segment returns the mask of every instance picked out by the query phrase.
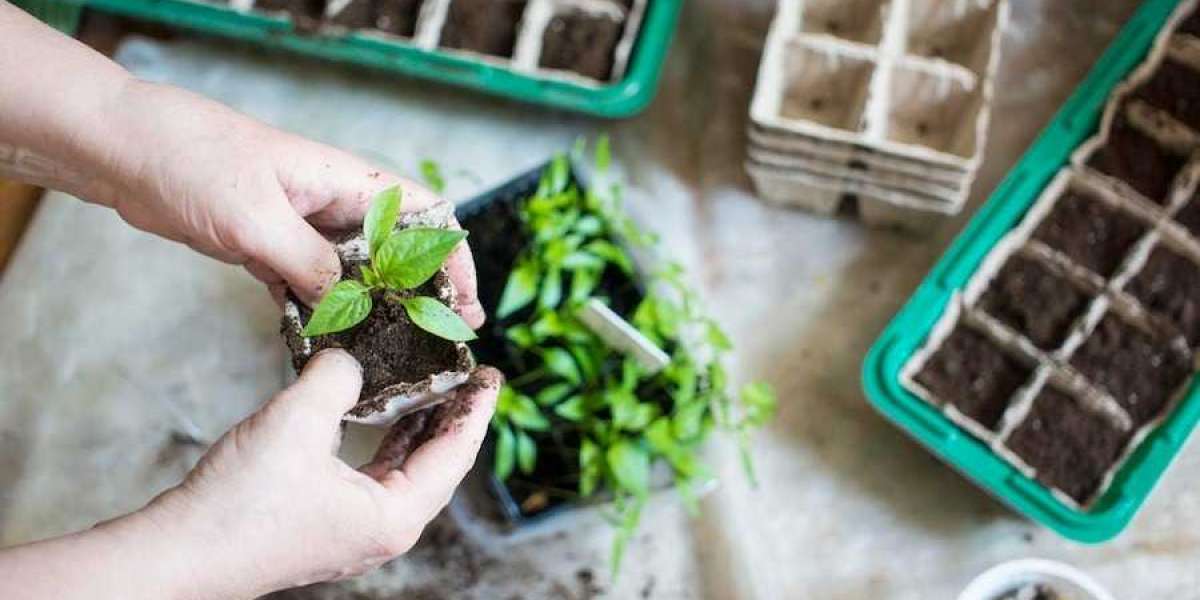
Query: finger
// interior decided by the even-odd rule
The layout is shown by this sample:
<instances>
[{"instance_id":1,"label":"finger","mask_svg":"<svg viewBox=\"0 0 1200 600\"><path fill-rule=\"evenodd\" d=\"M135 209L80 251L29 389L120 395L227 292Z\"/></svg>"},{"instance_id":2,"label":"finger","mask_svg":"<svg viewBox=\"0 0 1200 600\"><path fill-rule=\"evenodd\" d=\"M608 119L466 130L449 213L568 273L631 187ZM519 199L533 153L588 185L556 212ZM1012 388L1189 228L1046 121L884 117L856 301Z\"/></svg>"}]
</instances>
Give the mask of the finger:
<instances>
[{"instance_id":1,"label":"finger","mask_svg":"<svg viewBox=\"0 0 1200 600\"><path fill-rule=\"evenodd\" d=\"M454 490L474 463L494 409L497 394L503 382L502 373L490 367L480 367L473 373L470 381L460 389L455 399L438 407L439 417L434 419L426 428L436 428L431 439L420 446L405 460L401 468L389 471L379 482L405 504L404 509L418 515L425 522L433 518L448 502Z\"/></svg>"},{"instance_id":2,"label":"finger","mask_svg":"<svg viewBox=\"0 0 1200 600\"><path fill-rule=\"evenodd\" d=\"M357 403L362 386L362 370L357 360L342 349L327 349L316 354L309 360L295 383L272 399L264 410L265 419L280 427L305 438L323 449L332 447L338 438L340 424L344 414Z\"/></svg>"},{"instance_id":3,"label":"finger","mask_svg":"<svg viewBox=\"0 0 1200 600\"><path fill-rule=\"evenodd\" d=\"M253 229L254 239L241 240L252 262L261 263L262 267L278 273L302 301L310 305L316 304L341 276L341 265L332 243L319 233L284 201L273 203L260 215Z\"/></svg>"},{"instance_id":4,"label":"finger","mask_svg":"<svg viewBox=\"0 0 1200 600\"><path fill-rule=\"evenodd\" d=\"M267 286L272 286L285 283L284 278L263 263L255 260L250 260L244 266L248 273Z\"/></svg>"},{"instance_id":5,"label":"finger","mask_svg":"<svg viewBox=\"0 0 1200 600\"><path fill-rule=\"evenodd\" d=\"M469 245L464 241L458 245L448 258L445 264L449 276L455 287L456 293L456 305L460 315L472 329L477 329L482 326L486 319L486 314L478 299L477 292L477 282L474 261Z\"/></svg>"},{"instance_id":6,"label":"finger","mask_svg":"<svg viewBox=\"0 0 1200 600\"><path fill-rule=\"evenodd\" d=\"M392 427L384 438L371 461L359 470L377 481L383 479L390 471L400 468L409 455L424 442L428 440L427 426L438 407L431 407L403 418Z\"/></svg>"}]
</instances>

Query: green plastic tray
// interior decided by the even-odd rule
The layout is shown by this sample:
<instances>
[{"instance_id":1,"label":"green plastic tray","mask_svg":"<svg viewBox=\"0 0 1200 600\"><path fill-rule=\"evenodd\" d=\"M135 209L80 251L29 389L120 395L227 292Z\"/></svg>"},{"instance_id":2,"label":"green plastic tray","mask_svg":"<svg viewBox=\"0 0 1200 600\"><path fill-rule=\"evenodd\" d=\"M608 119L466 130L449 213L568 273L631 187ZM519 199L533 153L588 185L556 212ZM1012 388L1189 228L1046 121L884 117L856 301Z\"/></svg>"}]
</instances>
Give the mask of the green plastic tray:
<instances>
[{"instance_id":1,"label":"green plastic tray","mask_svg":"<svg viewBox=\"0 0 1200 600\"><path fill-rule=\"evenodd\" d=\"M954 292L964 287L992 247L1018 223L1075 148L1095 132L1111 90L1147 56L1156 36L1181 0L1149 0L1143 4L1069 100L941 258L869 351L863 366L863 384L868 399L884 415L970 479L1019 512L1070 539L1086 543L1101 543L1118 535L1132 519L1200 419L1200 393L1194 380L1186 398L1128 459L1104 495L1087 511L1077 510L1058 500L1042 485L1024 475L989 450L986 445L952 423L937 410L900 386L900 369L922 345Z\"/></svg>"},{"instance_id":2,"label":"green plastic tray","mask_svg":"<svg viewBox=\"0 0 1200 600\"><path fill-rule=\"evenodd\" d=\"M661 72L684 0L650 0L625 75L620 81L604 86L588 86L561 80L534 77L461 54L420 49L408 43L353 33L338 36L295 33L289 20L283 17L238 12L228 7L185 0L17 0L20 5L76 5L194 30L243 40L338 62L360 65L470 88L509 98L611 118L629 117L641 112L650 102L656 93Z\"/></svg>"}]
</instances>

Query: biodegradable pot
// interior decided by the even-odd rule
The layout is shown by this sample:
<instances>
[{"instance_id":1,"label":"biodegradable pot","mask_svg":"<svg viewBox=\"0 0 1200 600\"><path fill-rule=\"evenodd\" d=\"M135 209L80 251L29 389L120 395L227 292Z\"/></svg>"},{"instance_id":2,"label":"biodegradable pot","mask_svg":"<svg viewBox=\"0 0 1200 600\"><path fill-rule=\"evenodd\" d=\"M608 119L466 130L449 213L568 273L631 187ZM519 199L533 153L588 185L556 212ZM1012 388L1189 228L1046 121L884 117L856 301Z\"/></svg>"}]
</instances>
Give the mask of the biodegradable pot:
<instances>
[{"instance_id":1,"label":"biodegradable pot","mask_svg":"<svg viewBox=\"0 0 1200 600\"><path fill-rule=\"evenodd\" d=\"M535 193L547 162L460 206L457 213L460 223L469 232L477 267L480 301L489 315L494 313L513 265L528 241L518 214L518 203ZM515 474L507 481L501 481L488 470L489 487L506 521L517 526L531 525L581 503L577 495L579 476L577 456L569 450L579 445L570 431L551 430L552 447L539 447L538 469L530 476ZM497 367L512 380L520 376L526 368L510 350L504 334L509 320L491 319L479 332L480 339L472 345L480 361ZM625 275L609 268L596 290L610 298L612 307L618 314L629 315L643 299L643 281ZM671 482L669 469L657 469L653 479L654 487L666 487ZM490 436L479 464L490 465L495 443ZM588 183L579 176L580 170L573 167L570 176L572 183L586 189ZM513 318L520 320L525 314L517 314Z\"/></svg>"},{"instance_id":2,"label":"biodegradable pot","mask_svg":"<svg viewBox=\"0 0 1200 600\"><path fill-rule=\"evenodd\" d=\"M1113 596L1093 579L1078 569L1062 563L1038 559L1026 559L1003 563L988 570L971 582L959 596L957 600L1024 600L1022 592L1039 588L1053 594L1054 600L1113 600Z\"/></svg>"},{"instance_id":3,"label":"biodegradable pot","mask_svg":"<svg viewBox=\"0 0 1200 600\"><path fill-rule=\"evenodd\" d=\"M346 421L382 427L390 426L404 416L446 400L454 389L465 383L476 362L466 344L441 340L419 329L405 318L399 326L412 331L413 339L431 338L434 345L444 341L444 367L412 380L384 381L373 389L364 386L364 392L356 405L345 416ZM282 333L291 353L293 365L298 371L321 346L340 347L340 340L313 342L324 338L335 338L343 333L309 339L300 335L310 310L290 296L284 306ZM449 205L440 205L424 211L401 214L397 229L413 227L445 227L451 223ZM368 260L366 240L361 232L338 243L335 247L347 275ZM425 294L433 296L451 308L456 309L456 290L444 267L420 289ZM389 309L377 299L370 318L355 328L366 326L376 314Z\"/></svg>"}]
</instances>

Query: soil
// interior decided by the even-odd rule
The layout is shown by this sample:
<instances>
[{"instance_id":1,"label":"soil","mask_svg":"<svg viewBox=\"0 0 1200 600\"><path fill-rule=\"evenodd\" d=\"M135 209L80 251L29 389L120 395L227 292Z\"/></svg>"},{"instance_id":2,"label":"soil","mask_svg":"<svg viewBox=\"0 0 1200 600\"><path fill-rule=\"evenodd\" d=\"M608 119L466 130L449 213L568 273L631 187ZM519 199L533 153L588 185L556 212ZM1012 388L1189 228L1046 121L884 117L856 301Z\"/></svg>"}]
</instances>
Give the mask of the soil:
<instances>
[{"instance_id":1,"label":"soil","mask_svg":"<svg viewBox=\"0 0 1200 600\"><path fill-rule=\"evenodd\" d=\"M380 292L373 295L374 307L367 319L349 330L311 339L313 355L326 348L343 348L356 358L364 368L362 398L369 398L388 386L419 381L439 372L459 370L457 347L454 343L429 334L414 325L401 305L384 299ZM310 358L297 352L302 342L297 336L287 335L287 342L293 353L293 364L299 372ZM440 273L416 290L416 294L434 296L445 275ZM343 264L344 272L358 276L358 270L355 265ZM306 323L312 311L301 304L301 320Z\"/></svg>"},{"instance_id":2,"label":"soil","mask_svg":"<svg viewBox=\"0 0 1200 600\"><path fill-rule=\"evenodd\" d=\"M937 398L947 402L988 429L995 431L1013 395L1030 378L1032 371L1002 350L984 335L968 327L958 325L914 379Z\"/></svg>"},{"instance_id":3,"label":"soil","mask_svg":"<svg viewBox=\"0 0 1200 600\"><path fill-rule=\"evenodd\" d=\"M257 0L254 5L255 9L266 12L286 12L292 17L297 27L306 30L315 30L318 24L322 19L326 8L327 0Z\"/></svg>"},{"instance_id":4,"label":"soil","mask_svg":"<svg viewBox=\"0 0 1200 600\"><path fill-rule=\"evenodd\" d=\"M1016 590L1012 591L995 600L1062 600L1062 596L1051 588L1041 584L1036 584L1032 585L1026 585Z\"/></svg>"},{"instance_id":5,"label":"soil","mask_svg":"<svg viewBox=\"0 0 1200 600\"><path fill-rule=\"evenodd\" d=\"M1037 479L1048 486L1061 490L1083 505L1099 490L1105 475L1116 462L1131 436L1118 428L1105 417L1089 412L1075 399L1054 389L1046 388L1035 398L1030 412L1005 443L1011 450L1037 471Z\"/></svg>"},{"instance_id":6,"label":"soil","mask_svg":"<svg viewBox=\"0 0 1200 600\"><path fill-rule=\"evenodd\" d=\"M523 0L452 0L449 8L440 43L443 47L465 50L507 58L513 55L517 35L518 25L523 15L527 2Z\"/></svg>"},{"instance_id":7,"label":"soil","mask_svg":"<svg viewBox=\"0 0 1200 600\"><path fill-rule=\"evenodd\" d=\"M1185 157L1174 154L1137 129L1124 118L1114 119L1108 140L1089 160L1088 165L1098 171L1126 182L1135 190L1156 204L1165 205L1172 182L1186 161Z\"/></svg>"},{"instance_id":8,"label":"soil","mask_svg":"<svg viewBox=\"0 0 1200 600\"><path fill-rule=\"evenodd\" d=\"M1190 34L1196 36L1200 36L1200 11L1196 11L1180 23L1176 30L1177 32Z\"/></svg>"},{"instance_id":9,"label":"soil","mask_svg":"<svg viewBox=\"0 0 1200 600\"><path fill-rule=\"evenodd\" d=\"M1135 427L1148 423L1163 412L1172 396L1191 374L1190 359L1167 341L1151 335L1110 314L1104 318L1071 359L1070 364L1095 384L1108 392L1132 417Z\"/></svg>"},{"instance_id":10,"label":"soil","mask_svg":"<svg viewBox=\"0 0 1200 600\"><path fill-rule=\"evenodd\" d=\"M1174 218L1178 223L1184 227L1194 236L1200 237L1200 194L1195 194L1178 212Z\"/></svg>"},{"instance_id":11,"label":"soil","mask_svg":"<svg viewBox=\"0 0 1200 600\"><path fill-rule=\"evenodd\" d=\"M993 281L981 299L981 306L983 310L1027 337L1038 347L1044 350L1055 350L1063 343L1072 325L1087 307L1089 296L1073 286L1063 277L1050 271L1047 267L1033 259L1017 255L1009 259Z\"/></svg>"},{"instance_id":12,"label":"soil","mask_svg":"<svg viewBox=\"0 0 1200 600\"><path fill-rule=\"evenodd\" d=\"M330 23L352 29L367 29L373 25L375 5L374 0L351 0L338 12L329 18Z\"/></svg>"},{"instance_id":13,"label":"soil","mask_svg":"<svg viewBox=\"0 0 1200 600\"><path fill-rule=\"evenodd\" d=\"M1182 123L1194 129L1200 129L1200 73L1190 67L1168 58L1163 61L1152 77L1141 86L1132 94L1132 98L1138 99L1169 113Z\"/></svg>"},{"instance_id":14,"label":"soil","mask_svg":"<svg viewBox=\"0 0 1200 600\"><path fill-rule=\"evenodd\" d=\"M415 33L418 16L423 0L353 0L329 20L331 23L354 29L374 29L402 37L412 37Z\"/></svg>"},{"instance_id":15,"label":"soil","mask_svg":"<svg viewBox=\"0 0 1200 600\"><path fill-rule=\"evenodd\" d=\"M539 66L544 68L570 70L595 80L606 81L611 78L615 57L615 50L622 34L623 22L603 15L591 15L581 11L576 11L556 16L549 23L543 37L543 48Z\"/></svg>"},{"instance_id":16,"label":"soil","mask_svg":"<svg viewBox=\"0 0 1200 600\"><path fill-rule=\"evenodd\" d=\"M1164 247L1159 247L1152 252L1143 268L1128 284L1128 291L1153 313L1164 318L1182 333L1192 348L1200 342L1200 268L1186 258Z\"/></svg>"},{"instance_id":17,"label":"soil","mask_svg":"<svg viewBox=\"0 0 1200 600\"><path fill-rule=\"evenodd\" d=\"M1078 264L1105 278L1112 276L1132 246L1146 232L1146 226L1127 214L1099 200L1087 197L1075 191L1068 191L1060 199L1033 234L1034 238L1062 252Z\"/></svg>"}]
</instances>

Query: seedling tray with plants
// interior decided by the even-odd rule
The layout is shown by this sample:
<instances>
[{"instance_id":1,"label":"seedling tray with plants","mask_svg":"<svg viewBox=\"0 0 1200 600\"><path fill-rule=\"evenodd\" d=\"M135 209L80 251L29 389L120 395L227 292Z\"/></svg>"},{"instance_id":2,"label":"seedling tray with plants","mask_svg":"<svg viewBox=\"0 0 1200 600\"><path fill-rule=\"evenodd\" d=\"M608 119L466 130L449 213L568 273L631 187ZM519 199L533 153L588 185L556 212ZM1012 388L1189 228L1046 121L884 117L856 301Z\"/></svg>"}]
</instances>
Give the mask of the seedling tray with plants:
<instances>
[{"instance_id":1,"label":"seedling tray with plants","mask_svg":"<svg viewBox=\"0 0 1200 600\"><path fill-rule=\"evenodd\" d=\"M750 112L748 171L763 199L828 215L837 212L849 196L856 199L860 216L867 224L921 229L959 211L967 197L985 147L995 73L1000 60L1000 43L1009 8L1006 0L781 0L764 51Z\"/></svg>"},{"instance_id":2,"label":"seedling tray with plants","mask_svg":"<svg viewBox=\"0 0 1200 600\"><path fill-rule=\"evenodd\" d=\"M460 207L459 220L470 233L477 264L480 300L491 318L473 347L479 360L498 367L508 375L493 422L492 483L504 513L513 524L523 525L571 507L606 502L617 528L613 564L618 564L622 546L636 528L641 509L655 486L655 469L665 473L690 506L712 477L697 456L698 446L717 428L743 439L768 420L774 409L774 396L765 384L747 384L736 398L726 391L727 376L720 358L731 349L729 341L714 321L702 314L696 297L685 284L680 266L670 263L640 271L633 257L654 250L655 238L639 229L621 209L618 187L605 181L609 152L606 140L597 142L592 181L582 178L583 168L561 156ZM613 331L606 331L592 319L597 310L609 316ZM613 330L627 342L614 344Z\"/></svg>"},{"instance_id":3,"label":"seedling tray with plants","mask_svg":"<svg viewBox=\"0 0 1200 600\"><path fill-rule=\"evenodd\" d=\"M332 60L445 82L515 99L609 117L629 117L641 111L653 98L683 0L116 0L79 0L78 5L240 39ZM36 0L23 0L31 10L48 6Z\"/></svg>"},{"instance_id":4,"label":"seedling tray with plants","mask_svg":"<svg viewBox=\"0 0 1200 600\"><path fill-rule=\"evenodd\" d=\"M1200 240L1198 232L1200 165L1200 21L1195 1L1151 0L1142 7L1058 116L998 189L872 348L864 364L864 386L877 408L952 465L1022 513L1074 540L1099 543L1116 535L1130 521L1200 418L1200 396L1193 384L1200 329Z\"/></svg>"}]
</instances>

